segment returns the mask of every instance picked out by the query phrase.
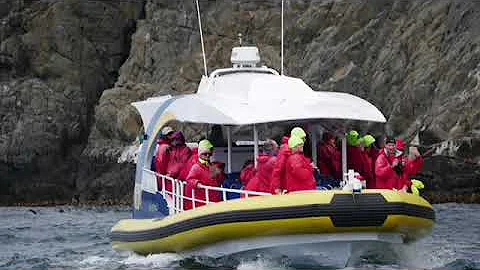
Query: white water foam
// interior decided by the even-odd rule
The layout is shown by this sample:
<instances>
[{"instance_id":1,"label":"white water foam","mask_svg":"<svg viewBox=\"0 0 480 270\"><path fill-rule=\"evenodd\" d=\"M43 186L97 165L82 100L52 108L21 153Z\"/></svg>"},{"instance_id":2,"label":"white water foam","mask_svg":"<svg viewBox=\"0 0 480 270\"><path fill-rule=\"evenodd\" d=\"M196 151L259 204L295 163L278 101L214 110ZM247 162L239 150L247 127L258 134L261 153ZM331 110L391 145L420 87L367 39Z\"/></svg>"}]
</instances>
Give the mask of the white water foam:
<instances>
[{"instance_id":1,"label":"white water foam","mask_svg":"<svg viewBox=\"0 0 480 270\"><path fill-rule=\"evenodd\" d=\"M87 269L94 268L98 267L98 265L109 265L112 259L110 258L98 256L89 256L78 263L79 267L83 269Z\"/></svg>"},{"instance_id":2,"label":"white water foam","mask_svg":"<svg viewBox=\"0 0 480 270\"><path fill-rule=\"evenodd\" d=\"M183 259L183 257L177 254L169 253L164 253L160 254L155 254L144 256L133 254L121 262L124 264L131 267L144 267L149 266L147 267L163 268L171 266L177 262Z\"/></svg>"},{"instance_id":3,"label":"white water foam","mask_svg":"<svg viewBox=\"0 0 480 270\"><path fill-rule=\"evenodd\" d=\"M258 258L258 259L250 261L246 261L240 262L241 263L237 266L237 270L280 270L293 269L283 265L278 261L264 258Z\"/></svg>"}]
</instances>

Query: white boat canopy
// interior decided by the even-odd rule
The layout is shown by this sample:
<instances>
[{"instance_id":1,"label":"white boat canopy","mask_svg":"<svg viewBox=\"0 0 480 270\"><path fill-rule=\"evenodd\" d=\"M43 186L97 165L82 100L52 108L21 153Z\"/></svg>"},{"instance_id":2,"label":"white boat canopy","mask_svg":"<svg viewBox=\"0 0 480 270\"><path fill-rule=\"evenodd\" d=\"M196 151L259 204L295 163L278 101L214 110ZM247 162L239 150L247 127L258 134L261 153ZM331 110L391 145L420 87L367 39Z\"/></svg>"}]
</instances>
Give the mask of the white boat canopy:
<instances>
[{"instance_id":1,"label":"white boat canopy","mask_svg":"<svg viewBox=\"0 0 480 270\"><path fill-rule=\"evenodd\" d=\"M350 94L334 92L317 92L312 89L300 79L276 74L265 68L237 69L223 69L226 74L222 75L214 72L209 78L203 78L197 93L177 96L167 96L151 98L144 101L131 103L140 113L146 130L155 115L166 114L172 115L174 119L181 122L218 124L223 125L243 125L298 120L330 119L357 120L379 122L385 122L386 120L382 113L373 105L365 100ZM163 112L158 112L160 107Z\"/></svg>"}]
</instances>

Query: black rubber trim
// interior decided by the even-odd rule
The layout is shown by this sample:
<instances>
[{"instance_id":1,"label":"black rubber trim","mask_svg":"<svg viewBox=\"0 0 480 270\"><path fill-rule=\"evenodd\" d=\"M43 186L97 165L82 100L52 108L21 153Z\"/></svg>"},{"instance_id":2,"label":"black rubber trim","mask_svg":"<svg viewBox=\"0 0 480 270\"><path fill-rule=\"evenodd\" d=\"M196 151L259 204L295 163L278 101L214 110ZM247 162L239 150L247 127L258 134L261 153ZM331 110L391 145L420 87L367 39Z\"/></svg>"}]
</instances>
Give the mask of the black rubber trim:
<instances>
[{"instance_id":1,"label":"black rubber trim","mask_svg":"<svg viewBox=\"0 0 480 270\"><path fill-rule=\"evenodd\" d=\"M388 215L405 215L435 220L435 214L432 208L404 203L392 203L386 202L382 194L359 194L355 195L347 194L334 194L332 201L328 204L318 204L272 208L249 210L241 210L225 212L202 216L182 221L162 227L144 231L126 232L111 232L111 241L129 242L155 240L163 238L194 229L221 224L285 219L319 217L330 217L335 227L351 227L382 226Z\"/></svg>"}]
</instances>

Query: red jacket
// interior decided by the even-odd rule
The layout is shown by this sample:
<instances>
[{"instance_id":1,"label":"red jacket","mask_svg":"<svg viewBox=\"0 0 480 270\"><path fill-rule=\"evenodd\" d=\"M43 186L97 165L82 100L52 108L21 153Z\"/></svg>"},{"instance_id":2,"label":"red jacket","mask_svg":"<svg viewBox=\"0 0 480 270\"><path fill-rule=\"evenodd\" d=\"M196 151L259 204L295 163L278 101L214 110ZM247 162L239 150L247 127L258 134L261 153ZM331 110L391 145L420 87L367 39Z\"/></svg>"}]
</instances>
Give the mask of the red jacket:
<instances>
[{"instance_id":1,"label":"red jacket","mask_svg":"<svg viewBox=\"0 0 480 270\"><path fill-rule=\"evenodd\" d=\"M160 174L165 174L167 173L168 159L169 155L170 145L167 140L160 139L158 142L158 148L155 157L155 164L156 172Z\"/></svg>"},{"instance_id":2,"label":"red jacket","mask_svg":"<svg viewBox=\"0 0 480 270\"><path fill-rule=\"evenodd\" d=\"M169 145L168 141L167 141L163 139L159 139L158 142L158 148L155 157L155 167L156 173L163 174L161 175L165 175L167 174L167 170L169 158L170 145ZM162 189L162 182L161 178L157 175L157 187L160 192ZM165 181L166 190L170 191L172 190L170 181L166 180Z\"/></svg>"},{"instance_id":3,"label":"red jacket","mask_svg":"<svg viewBox=\"0 0 480 270\"><path fill-rule=\"evenodd\" d=\"M321 174L324 175L330 176L336 179L341 179L342 172L341 163L341 152L333 145L323 142L319 147L317 162Z\"/></svg>"},{"instance_id":4,"label":"red jacket","mask_svg":"<svg viewBox=\"0 0 480 270\"><path fill-rule=\"evenodd\" d=\"M240 175L239 177L241 182L244 187L248 185L249 181L253 178L256 172L255 167L253 162L247 165L241 170Z\"/></svg>"},{"instance_id":5,"label":"red jacket","mask_svg":"<svg viewBox=\"0 0 480 270\"><path fill-rule=\"evenodd\" d=\"M373 179L375 179L373 167L373 160L371 160L369 155L367 151L362 151L361 147L351 146L347 146L347 165L348 169L352 169L360 174L366 181L369 188L373 188L374 184Z\"/></svg>"},{"instance_id":6,"label":"red jacket","mask_svg":"<svg viewBox=\"0 0 480 270\"><path fill-rule=\"evenodd\" d=\"M257 159L258 164L257 165L257 172L253 178L249 181L244 190L263 192L271 192L270 187L270 181L273 169L275 165L276 157L266 154L260 154Z\"/></svg>"},{"instance_id":7,"label":"red jacket","mask_svg":"<svg viewBox=\"0 0 480 270\"><path fill-rule=\"evenodd\" d=\"M402 174L397 185L397 189L401 189L405 186L409 187L411 186L411 182L410 177L415 175L419 173L420 172L423 165L423 158L420 156L413 160L406 158L404 158L404 162L405 164L402 171Z\"/></svg>"},{"instance_id":8,"label":"red jacket","mask_svg":"<svg viewBox=\"0 0 480 270\"><path fill-rule=\"evenodd\" d=\"M348 169L352 169L356 172L358 172L363 176L365 176L361 173L363 172L365 167L364 160L364 156L362 151L360 147L347 145L347 167Z\"/></svg>"},{"instance_id":9,"label":"red jacket","mask_svg":"<svg viewBox=\"0 0 480 270\"><path fill-rule=\"evenodd\" d=\"M315 179L313 175L313 168L309 159L307 158L301 153L296 152L289 155L286 161L285 166L285 176L286 190L289 192L304 190L316 190L316 183Z\"/></svg>"},{"instance_id":10,"label":"red jacket","mask_svg":"<svg viewBox=\"0 0 480 270\"><path fill-rule=\"evenodd\" d=\"M382 189L392 189L398 187L398 182L400 181L400 177L394 170L391 166L392 162L396 159L393 155L387 157L384 151L382 150L375 163L375 174L376 184L375 188Z\"/></svg>"},{"instance_id":11,"label":"red jacket","mask_svg":"<svg viewBox=\"0 0 480 270\"><path fill-rule=\"evenodd\" d=\"M187 184L185 188L185 196L191 199L192 195L192 190L195 190L195 199L198 200L206 201L206 194L205 189L201 188L197 188L197 184L200 183L207 186L220 187L219 177L211 178L210 165L201 164L200 162L196 162L192 167L187 177L186 178ZM208 191L209 201L212 202L219 202L221 199L220 192L212 190ZM189 199L184 199L184 209L187 210L192 209L192 201ZM195 203L195 207L199 207L205 205L205 203L196 201Z\"/></svg>"},{"instance_id":12,"label":"red jacket","mask_svg":"<svg viewBox=\"0 0 480 270\"><path fill-rule=\"evenodd\" d=\"M367 188L374 188L375 186L375 179L374 162L371 158L369 154L368 149L364 151L362 151L363 162L363 166L364 166L362 171L361 174L364 178L366 180Z\"/></svg>"},{"instance_id":13,"label":"red jacket","mask_svg":"<svg viewBox=\"0 0 480 270\"><path fill-rule=\"evenodd\" d=\"M372 162L372 166L373 172L375 167L375 162L379 155L381 154L382 150L378 150L378 149L372 146L367 149L368 156L371 158Z\"/></svg>"},{"instance_id":14,"label":"red jacket","mask_svg":"<svg viewBox=\"0 0 480 270\"><path fill-rule=\"evenodd\" d=\"M285 163L287 158L291 153L291 152L288 146L288 141L289 137L284 136L282 140L282 144L278 152L275 164L273 169L271 178L270 189L271 193L274 193L277 188L282 190L286 189L285 177Z\"/></svg>"},{"instance_id":15,"label":"red jacket","mask_svg":"<svg viewBox=\"0 0 480 270\"><path fill-rule=\"evenodd\" d=\"M189 161L191 157L191 152L190 148L185 145L178 146L171 146L169 153L167 171L167 175L180 180L185 180L190 170L185 170L186 165Z\"/></svg>"}]
</instances>

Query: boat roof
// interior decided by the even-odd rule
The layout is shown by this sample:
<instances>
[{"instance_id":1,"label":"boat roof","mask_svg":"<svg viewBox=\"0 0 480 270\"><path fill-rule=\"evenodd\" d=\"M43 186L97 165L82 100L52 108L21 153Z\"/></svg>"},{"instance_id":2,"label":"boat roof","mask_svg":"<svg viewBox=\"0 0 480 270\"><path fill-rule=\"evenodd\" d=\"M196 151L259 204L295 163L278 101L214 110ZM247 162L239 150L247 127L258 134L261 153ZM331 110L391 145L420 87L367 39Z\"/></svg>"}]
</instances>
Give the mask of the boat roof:
<instances>
[{"instance_id":1,"label":"boat roof","mask_svg":"<svg viewBox=\"0 0 480 270\"><path fill-rule=\"evenodd\" d=\"M131 104L140 112L145 128L155 118L167 113L173 116L177 121L192 123L204 123L226 125L243 125L300 120L336 119L343 120L356 120L378 122L386 122L384 115L373 105L367 101L351 94L337 92L315 91L308 86L304 81L298 78L280 75L272 69L264 67L251 67L249 68L231 68L216 70L208 78L204 76L200 83L197 93L174 96L170 95L152 98Z\"/></svg>"}]
</instances>

